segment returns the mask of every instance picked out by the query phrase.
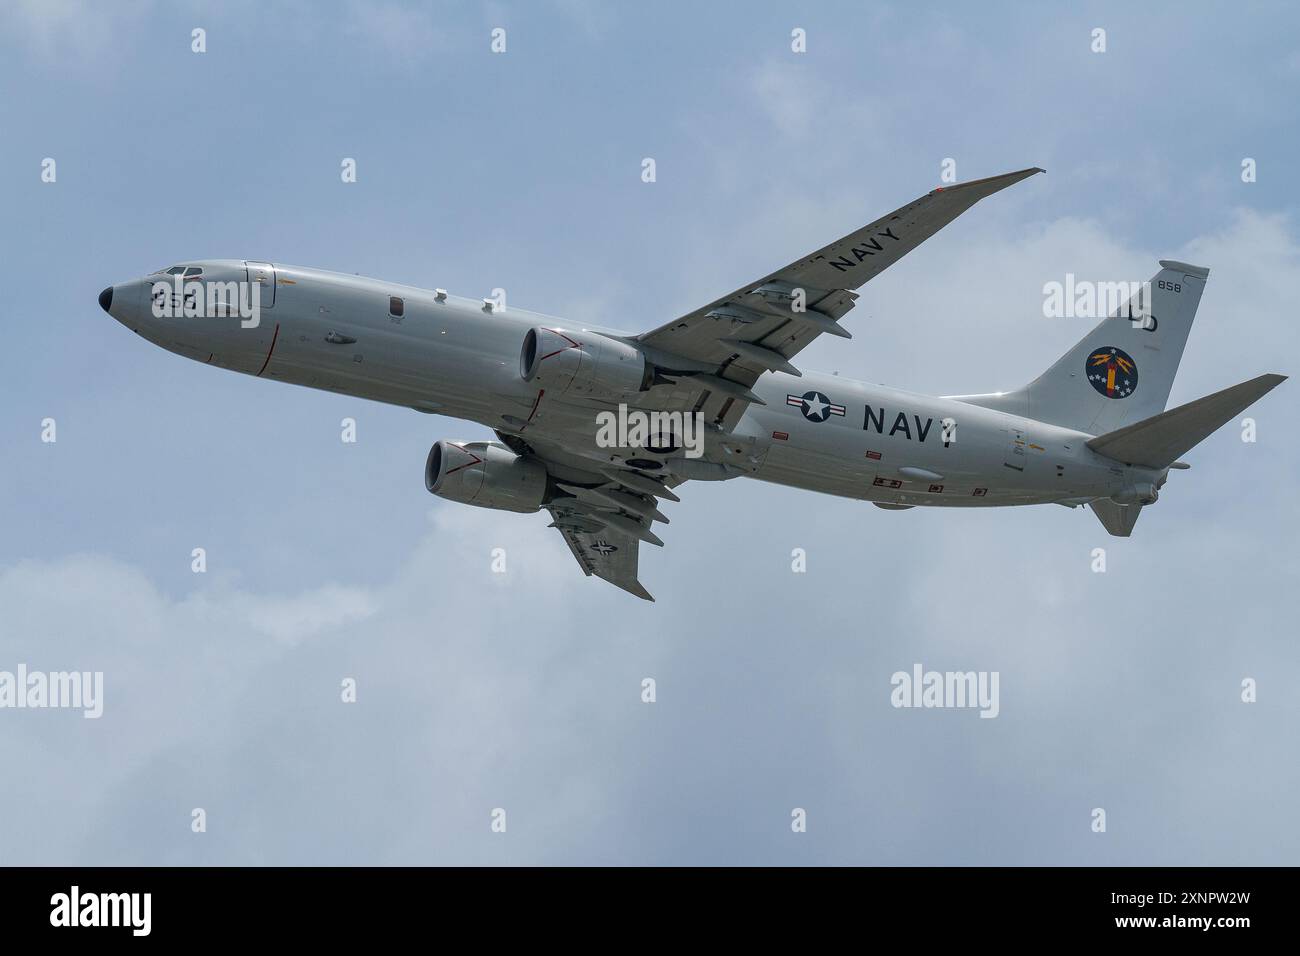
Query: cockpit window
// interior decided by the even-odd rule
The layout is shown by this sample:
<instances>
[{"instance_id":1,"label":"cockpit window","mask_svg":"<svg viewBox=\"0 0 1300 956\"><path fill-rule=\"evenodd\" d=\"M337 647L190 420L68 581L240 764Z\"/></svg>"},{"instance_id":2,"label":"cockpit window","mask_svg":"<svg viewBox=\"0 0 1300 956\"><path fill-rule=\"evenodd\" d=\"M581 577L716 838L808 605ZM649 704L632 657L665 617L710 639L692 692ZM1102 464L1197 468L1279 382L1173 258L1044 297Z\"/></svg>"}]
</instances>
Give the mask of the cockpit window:
<instances>
[{"instance_id":1,"label":"cockpit window","mask_svg":"<svg viewBox=\"0 0 1300 956\"><path fill-rule=\"evenodd\" d=\"M189 267L182 265L174 265L176 266L161 268L149 274L154 275L182 275L186 277L202 275L202 267Z\"/></svg>"}]
</instances>

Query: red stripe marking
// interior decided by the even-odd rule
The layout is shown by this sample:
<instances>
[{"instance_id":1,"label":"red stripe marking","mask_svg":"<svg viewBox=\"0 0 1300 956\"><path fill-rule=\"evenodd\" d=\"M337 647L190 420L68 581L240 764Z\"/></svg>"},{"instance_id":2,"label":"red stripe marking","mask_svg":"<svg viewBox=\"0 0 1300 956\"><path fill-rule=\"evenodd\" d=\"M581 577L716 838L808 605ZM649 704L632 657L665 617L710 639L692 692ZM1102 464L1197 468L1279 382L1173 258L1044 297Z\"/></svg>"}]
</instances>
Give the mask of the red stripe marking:
<instances>
[{"instance_id":1,"label":"red stripe marking","mask_svg":"<svg viewBox=\"0 0 1300 956\"><path fill-rule=\"evenodd\" d=\"M527 419L523 427L526 427L532 420L536 412L542 398L545 392L545 389L540 389Z\"/></svg>"},{"instance_id":2,"label":"red stripe marking","mask_svg":"<svg viewBox=\"0 0 1300 956\"><path fill-rule=\"evenodd\" d=\"M555 329L549 329L554 333L569 342L569 346L552 352L542 356L537 360L539 362L558 354L571 348L581 348L581 344L569 337L559 330Z\"/></svg>"},{"instance_id":3,"label":"red stripe marking","mask_svg":"<svg viewBox=\"0 0 1300 956\"><path fill-rule=\"evenodd\" d=\"M279 323L277 322L274 330L272 342L265 361L263 365L257 374L259 378L268 366L278 338Z\"/></svg>"},{"instance_id":4,"label":"red stripe marking","mask_svg":"<svg viewBox=\"0 0 1300 956\"><path fill-rule=\"evenodd\" d=\"M446 474L448 475L482 462L482 459L477 456L473 453L468 451L464 446L448 443L469 455L473 460L455 468L447 470Z\"/></svg>"}]
</instances>

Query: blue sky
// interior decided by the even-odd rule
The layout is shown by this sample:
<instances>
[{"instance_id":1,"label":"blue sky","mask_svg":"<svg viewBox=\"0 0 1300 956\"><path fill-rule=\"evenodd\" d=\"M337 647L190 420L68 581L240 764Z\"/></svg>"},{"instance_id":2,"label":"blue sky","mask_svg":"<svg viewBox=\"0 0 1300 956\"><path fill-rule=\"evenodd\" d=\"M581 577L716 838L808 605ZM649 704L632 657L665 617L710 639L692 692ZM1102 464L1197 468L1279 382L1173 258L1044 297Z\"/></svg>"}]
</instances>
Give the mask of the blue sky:
<instances>
[{"instance_id":1,"label":"blue sky","mask_svg":"<svg viewBox=\"0 0 1300 956\"><path fill-rule=\"evenodd\" d=\"M0 666L105 671L105 716L0 711L0 754L15 772L0 797L0 861L19 863L1295 863L1297 783L1296 412L1289 382L1256 407L1257 443L1231 424L1198 448L1126 542L1106 537L1090 513L1059 508L897 513L748 481L687 485L662 550L642 555L652 607L582 575L544 518L489 513L429 497L420 470L434 439L487 436L477 427L205 368L147 345L100 312L100 288L186 258L259 258L347 271L478 297L502 286L513 305L638 332L686 312L930 190L949 157L963 180L1038 164L1049 171L987 201L864 289L849 340L817 341L802 364L917 390L957 394L1017 386L1035 376L1087 330L1081 320L1042 318L1042 284L1066 277L1145 280L1164 256L1210 266L1211 276L1170 402L1180 403L1261 373L1296 371L1298 18L1285 4L1145 5L720 4L85 3L32 0L0 9L0 258L7 337L0 363ZM1001 716L891 709L889 676L914 664L1001 672ZM491 808L507 808L508 833L489 832ZM790 833L791 808L808 809L808 833ZM339 442L341 418L358 420L357 444ZM1092 548L1108 548L1108 573L1090 572ZM490 573L491 548L507 549L508 573ZM190 832L191 808L208 810L208 833ZM357 679L358 703L339 702L342 678ZM1107 808L1108 832L1090 832L1091 808ZM1259 681L1258 703L1239 702L1245 677ZM342 158L357 159L358 182L340 183ZM808 573L790 573L791 549L808 552ZM657 703L640 702L642 678L658 681ZM194 547L207 549L208 573L190 572ZM489 52L492 28L506 29L506 53ZM793 28L806 29L808 53L790 52ZM57 420L58 442L40 442L42 419ZM207 30L207 53L190 52L193 28ZM57 160L57 183L40 182L43 158ZM656 159L657 182L641 182L642 158ZM1241 182L1242 159L1256 160L1258 181ZM1090 52L1095 27L1106 29L1107 52Z\"/></svg>"}]
</instances>

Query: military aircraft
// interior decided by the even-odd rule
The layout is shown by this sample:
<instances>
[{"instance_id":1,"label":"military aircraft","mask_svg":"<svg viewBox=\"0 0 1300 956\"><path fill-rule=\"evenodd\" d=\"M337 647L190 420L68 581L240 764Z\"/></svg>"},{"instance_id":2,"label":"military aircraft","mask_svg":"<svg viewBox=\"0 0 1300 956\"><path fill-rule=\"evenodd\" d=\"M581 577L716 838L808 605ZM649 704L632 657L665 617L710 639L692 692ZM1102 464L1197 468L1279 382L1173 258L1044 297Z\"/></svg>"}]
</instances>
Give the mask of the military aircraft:
<instances>
[{"instance_id":1,"label":"military aircraft","mask_svg":"<svg viewBox=\"0 0 1300 956\"><path fill-rule=\"evenodd\" d=\"M98 303L117 321L168 351L221 368L476 422L495 431L498 441L438 440L424 464L427 490L451 501L521 513L547 511L582 570L644 599L654 600L637 578L640 544L663 545L653 526L668 521L661 508L684 482L753 478L902 509L918 506L979 507L1049 503L1091 507L1111 535L1127 536L1185 453L1285 379L1269 373L1167 411L1165 406L1209 272L1203 267L1163 259L1146 293L1118 308L1042 374L1020 389L992 394L934 397L799 369L791 360L820 334L851 337L841 321L855 305L855 291L983 198L1043 170L1032 168L935 190L856 231L703 307L639 335L570 323L485 299L470 299L369 278L254 260L191 261L103 290Z\"/></svg>"}]
</instances>

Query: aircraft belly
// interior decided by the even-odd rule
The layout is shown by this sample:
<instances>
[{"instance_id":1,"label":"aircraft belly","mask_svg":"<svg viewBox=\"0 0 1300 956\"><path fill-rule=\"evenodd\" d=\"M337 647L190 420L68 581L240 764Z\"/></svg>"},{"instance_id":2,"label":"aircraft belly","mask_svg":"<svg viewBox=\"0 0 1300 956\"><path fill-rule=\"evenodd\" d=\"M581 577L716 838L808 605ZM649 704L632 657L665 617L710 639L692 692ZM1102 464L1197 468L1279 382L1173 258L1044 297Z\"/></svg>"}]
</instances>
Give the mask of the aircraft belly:
<instances>
[{"instance_id":1,"label":"aircraft belly","mask_svg":"<svg viewBox=\"0 0 1300 956\"><path fill-rule=\"evenodd\" d=\"M1056 465L1071 458L1069 451L1048 452L1033 423L961 404L839 381L818 385L806 380L798 386L765 392L769 406L751 413L760 431L771 438L767 459L754 477L803 489L874 502L915 506L970 507L1042 503L1077 494L1068 481L1085 477L1077 468L1068 475ZM832 403L829 415L824 402L820 397L810 418L805 393L816 392ZM950 417L958 422L946 441L942 423Z\"/></svg>"},{"instance_id":2,"label":"aircraft belly","mask_svg":"<svg viewBox=\"0 0 1300 956\"><path fill-rule=\"evenodd\" d=\"M794 447L777 440L771 444L761 467L754 477L781 484L845 497L862 498L874 475L873 470L849 461L843 457Z\"/></svg>"}]
</instances>

